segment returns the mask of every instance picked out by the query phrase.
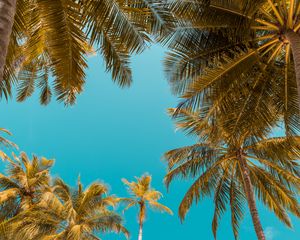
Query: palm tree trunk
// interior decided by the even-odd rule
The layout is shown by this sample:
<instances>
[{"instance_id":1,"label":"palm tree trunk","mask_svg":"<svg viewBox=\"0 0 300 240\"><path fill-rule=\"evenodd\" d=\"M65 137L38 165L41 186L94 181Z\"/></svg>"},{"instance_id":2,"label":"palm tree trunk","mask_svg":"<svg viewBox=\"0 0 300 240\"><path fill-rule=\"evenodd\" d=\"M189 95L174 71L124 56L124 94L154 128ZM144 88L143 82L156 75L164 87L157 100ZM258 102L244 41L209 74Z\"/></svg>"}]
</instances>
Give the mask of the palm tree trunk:
<instances>
[{"instance_id":1,"label":"palm tree trunk","mask_svg":"<svg viewBox=\"0 0 300 240\"><path fill-rule=\"evenodd\" d=\"M266 240L263 230L260 220L258 212L256 205L256 202L252 183L251 182L249 171L246 161L241 151L239 151L237 155L237 157L240 163L244 185L244 188L246 195L250 212L257 237L260 240Z\"/></svg>"},{"instance_id":2,"label":"palm tree trunk","mask_svg":"<svg viewBox=\"0 0 300 240\"><path fill-rule=\"evenodd\" d=\"M145 206L145 202L144 201L140 201L139 204L140 209L139 210L139 217L138 215L139 221L139 231L138 240L142 240L143 234L143 226L145 218L146 210Z\"/></svg>"},{"instance_id":3,"label":"palm tree trunk","mask_svg":"<svg viewBox=\"0 0 300 240\"><path fill-rule=\"evenodd\" d=\"M7 53L10 39L10 35L11 35L14 18L16 10L16 0L0 0L0 81L4 80L3 79L3 73L6 60Z\"/></svg>"},{"instance_id":4,"label":"palm tree trunk","mask_svg":"<svg viewBox=\"0 0 300 240\"><path fill-rule=\"evenodd\" d=\"M139 226L139 231L138 240L142 240L143 232L143 223L140 223Z\"/></svg>"},{"instance_id":5,"label":"palm tree trunk","mask_svg":"<svg viewBox=\"0 0 300 240\"><path fill-rule=\"evenodd\" d=\"M290 30L285 33L285 36L289 42L291 46L295 66L296 78L298 92L299 106L299 110L300 108L300 35L297 33L291 30Z\"/></svg>"}]
</instances>

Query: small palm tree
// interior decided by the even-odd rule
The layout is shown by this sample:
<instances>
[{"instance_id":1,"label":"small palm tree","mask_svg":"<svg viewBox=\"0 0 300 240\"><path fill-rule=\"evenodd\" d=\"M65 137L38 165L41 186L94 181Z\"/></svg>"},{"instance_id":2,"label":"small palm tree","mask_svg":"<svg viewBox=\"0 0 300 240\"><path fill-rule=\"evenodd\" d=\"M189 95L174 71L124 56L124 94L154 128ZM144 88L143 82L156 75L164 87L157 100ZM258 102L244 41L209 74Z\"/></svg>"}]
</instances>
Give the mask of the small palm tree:
<instances>
[{"instance_id":1,"label":"small palm tree","mask_svg":"<svg viewBox=\"0 0 300 240\"><path fill-rule=\"evenodd\" d=\"M233 139L231 132L226 130L228 123L222 124L219 119L204 128L201 124L201 116L187 109L177 110L175 117L178 122L177 127L199 137L199 142L193 145L171 150L164 155L168 163L168 172L165 178L165 182L167 186L175 179L179 177L186 179L196 179L185 195L179 207L179 216L183 220L194 201L198 202L201 198L214 196L215 209L212 226L215 238L219 220L229 204L231 212L232 226L235 238L238 238L239 224L244 214L243 204L247 201L257 236L259 240L265 239L263 230L256 205L256 197L264 203L283 222L291 228L291 223L286 211L289 211L300 218L300 207L297 201L297 193L300 188L300 166L298 160L300 156L300 137L289 137L263 138L252 135L249 129ZM253 124L252 129L257 128ZM217 136L212 139L213 134Z\"/></svg>"},{"instance_id":2,"label":"small palm tree","mask_svg":"<svg viewBox=\"0 0 300 240\"><path fill-rule=\"evenodd\" d=\"M128 191L132 197L130 198L124 198L121 200L127 204L125 211L132 207L138 207L139 211L138 215L139 231L138 240L142 240L143 232L143 226L145 221L146 215L147 206L155 210L158 210L162 212L165 212L172 215L172 211L167 207L163 205L158 202L162 196L160 192L156 190L151 187L151 175L145 174L139 178L136 177L136 182L130 182L126 179L122 179L123 183L128 187Z\"/></svg>"},{"instance_id":3,"label":"small palm tree","mask_svg":"<svg viewBox=\"0 0 300 240\"><path fill-rule=\"evenodd\" d=\"M8 164L7 171L7 175L0 174L0 209L1 207L0 220L1 222L5 220L15 216L19 213L25 210L29 209L40 201L41 196L46 188L49 186L50 177L49 172L50 167L52 166L54 162L53 160L49 160L44 157L40 159L34 155L31 161L25 153L21 153L20 159L13 154L13 160L7 156L4 157Z\"/></svg>"},{"instance_id":4,"label":"small palm tree","mask_svg":"<svg viewBox=\"0 0 300 240\"><path fill-rule=\"evenodd\" d=\"M53 188L43 194L42 201L27 212L21 214L13 230L13 239L22 239L27 238L31 239L58 240L72 239L73 240L93 240L100 239L97 234L112 231L117 233L121 232L128 236L129 234L122 224L122 219L120 215L110 209L118 203L118 198L112 195L107 195L108 191L107 187L103 184L98 182L92 183L88 188L84 189L79 179L78 184L77 189L72 189L60 179L56 179Z\"/></svg>"}]
</instances>

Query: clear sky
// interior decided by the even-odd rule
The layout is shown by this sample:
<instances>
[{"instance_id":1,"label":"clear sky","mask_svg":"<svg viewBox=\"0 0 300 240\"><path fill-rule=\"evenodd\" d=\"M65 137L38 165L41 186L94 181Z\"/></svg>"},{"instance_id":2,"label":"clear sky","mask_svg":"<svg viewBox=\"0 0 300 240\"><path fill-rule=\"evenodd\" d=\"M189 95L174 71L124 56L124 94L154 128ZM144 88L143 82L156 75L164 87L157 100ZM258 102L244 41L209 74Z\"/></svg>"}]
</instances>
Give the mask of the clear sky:
<instances>
[{"instance_id":1,"label":"clear sky","mask_svg":"<svg viewBox=\"0 0 300 240\"><path fill-rule=\"evenodd\" d=\"M13 139L19 146L21 150L50 158L55 158L56 162L52 172L53 176L61 176L68 184L75 185L79 173L83 183L88 184L97 179L109 184L112 193L122 196L126 196L126 191L121 181L124 177L130 180L146 172L150 173L153 177L153 186L164 193L162 202L171 208L175 213L174 217L157 213L149 213L145 224L144 235L144 240L212 240L211 223L213 212L212 200L208 199L193 207L189 213L185 222L181 224L177 216L177 208L189 183L177 181L172 186L168 194L162 182L166 167L161 158L164 152L171 149L193 143L193 139L187 137L179 132L175 132L173 124L165 112L168 107L174 107L177 101L175 97L171 95L169 87L164 77L162 63L164 52L162 48L155 46L133 60L134 83L130 89L122 90L112 83L110 74L105 72L101 57L94 57L89 59L89 67L84 93L78 97L77 104L68 108L54 101L46 107L39 105L37 95L24 103L17 103L13 101L0 103L1 113L1 127L8 129L14 134ZM268 240L300 240L300 221L293 217L294 230L290 230L285 227L267 210L260 206L260 212L262 221ZM253 229L251 219L247 213L240 230L240 240L252 240L256 239ZM218 240L229 240L233 239L230 223L230 215L226 214L219 227ZM132 209L125 214L126 220L126 226L130 231L133 239L137 239L138 228L137 223L136 210ZM112 234L108 234L101 239L106 240L126 239L125 237Z\"/></svg>"}]
</instances>

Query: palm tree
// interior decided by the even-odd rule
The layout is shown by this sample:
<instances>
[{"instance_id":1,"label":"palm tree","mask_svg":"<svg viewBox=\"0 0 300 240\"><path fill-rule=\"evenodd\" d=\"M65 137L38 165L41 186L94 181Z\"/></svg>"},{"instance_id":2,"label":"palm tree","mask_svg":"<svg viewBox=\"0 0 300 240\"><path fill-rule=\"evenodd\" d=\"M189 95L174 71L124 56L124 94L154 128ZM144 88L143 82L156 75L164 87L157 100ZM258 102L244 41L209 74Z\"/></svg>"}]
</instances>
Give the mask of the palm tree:
<instances>
[{"instance_id":1,"label":"palm tree","mask_svg":"<svg viewBox=\"0 0 300 240\"><path fill-rule=\"evenodd\" d=\"M130 66L130 54L142 52L150 41L149 34L156 36L165 31L172 24L169 20L171 15L162 1L135 0L131 1L107 0L79 0L16 0L14 1L2 1L0 8L0 34L1 38L0 57L0 93L7 97L11 94L11 84L18 80L18 94L17 98L20 102L32 95L37 86L41 91L40 100L42 104L46 104L50 101L52 94L52 85L59 101L71 104L75 103L76 95L83 91L83 85L85 81L85 70L87 66L86 55L94 49L103 55L106 65L106 69L112 72L113 79L122 87L129 86L132 79ZM50 76L54 76L54 81L51 80Z\"/></svg>"},{"instance_id":2,"label":"palm tree","mask_svg":"<svg viewBox=\"0 0 300 240\"><path fill-rule=\"evenodd\" d=\"M21 153L20 159L13 154L13 160L6 155L4 160L8 163L7 171L6 175L0 173L0 207L1 211L0 216L0 222L6 220L15 216L21 212L30 209L34 205L40 201L41 196L45 190L46 187L49 186L49 179L50 181L49 170L55 161L49 160L43 157L40 159L34 155L31 161L25 153Z\"/></svg>"},{"instance_id":3,"label":"palm tree","mask_svg":"<svg viewBox=\"0 0 300 240\"><path fill-rule=\"evenodd\" d=\"M196 109L202 100L201 96L207 94L212 89L216 89L216 85L221 86L224 93L234 87L236 91L244 91L246 96L240 108L242 113L249 103L248 99L262 89L262 95L264 99L273 91L272 97L276 98L278 110L285 115L286 122L291 126L299 124L299 116L300 74L298 50L300 43L300 37L299 33L300 25L300 2L293 0L257 0L253 1L243 0L224 1L220 0L201 0L197 1L177 1L171 6L172 10L180 20L176 31L165 39L171 50L166 59L166 70L172 83L174 91L183 97L182 104L186 107L192 107ZM258 85L264 86L269 81L273 82L269 89L262 88L258 89ZM244 83L244 86L238 85L238 81Z\"/></svg>"},{"instance_id":4,"label":"palm tree","mask_svg":"<svg viewBox=\"0 0 300 240\"><path fill-rule=\"evenodd\" d=\"M247 201L258 240L264 240L265 236L263 230L256 205L256 198L262 201L282 222L291 228L291 223L287 214L287 210L300 217L299 205L296 197L299 190L300 176L300 166L298 162L300 155L300 137L283 137L267 138L262 136L269 134L269 130L262 130L254 124L250 128L246 128L234 135L230 126L230 119L235 118L231 114L207 123L204 128L201 121L204 116L189 109L173 109L174 117L178 121L177 126L191 134L195 134L199 140L196 144L168 151L164 156L168 163L168 172L165 178L165 182L167 186L176 178L191 179L196 179L185 195L179 207L179 216L183 221L193 202L213 195L215 208L212 227L215 238L219 219L226 210L228 204L230 206L232 227L235 238L238 238L239 225L244 215L243 205ZM260 137L255 136L255 131L260 134Z\"/></svg>"},{"instance_id":5,"label":"palm tree","mask_svg":"<svg viewBox=\"0 0 300 240\"><path fill-rule=\"evenodd\" d=\"M152 179L150 175L145 174L139 178L136 177L136 182L130 182L126 179L122 179L123 183L128 187L128 191L132 197L130 198L124 198L121 200L127 204L125 211L132 207L138 207L139 211L138 215L139 231L138 240L142 240L143 232L143 226L145 221L146 215L147 206L155 210L158 210L162 212L165 212L169 214L173 214L171 210L167 207L158 202L162 196L160 192L156 190L151 187L151 181Z\"/></svg>"},{"instance_id":6,"label":"palm tree","mask_svg":"<svg viewBox=\"0 0 300 240\"><path fill-rule=\"evenodd\" d=\"M42 201L27 212L25 212L18 217L20 217L13 229L12 239L24 239L22 238L52 240L53 239L60 240L68 239L81 240L93 240L100 239L97 234L112 231L117 233L121 232L128 236L129 234L122 224L122 217L115 212L110 208L115 206L118 202L118 198L112 195L107 195L108 189L104 184L97 182L92 183L88 188L84 189L79 179L78 184L77 189L72 189L60 179L56 179L53 188L43 194Z\"/></svg>"}]
</instances>

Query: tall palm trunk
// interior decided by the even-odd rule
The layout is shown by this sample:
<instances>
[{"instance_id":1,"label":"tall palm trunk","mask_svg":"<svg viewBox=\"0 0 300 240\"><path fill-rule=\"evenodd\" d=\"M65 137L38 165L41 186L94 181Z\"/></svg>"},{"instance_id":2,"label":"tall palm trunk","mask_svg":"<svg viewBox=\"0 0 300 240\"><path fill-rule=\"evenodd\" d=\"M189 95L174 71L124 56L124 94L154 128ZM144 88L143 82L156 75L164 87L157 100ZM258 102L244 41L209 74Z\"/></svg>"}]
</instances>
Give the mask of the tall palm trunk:
<instances>
[{"instance_id":1,"label":"tall palm trunk","mask_svg":"<svg viewBox=\"0 0 300 240\"><path fill-rule=\"evenodd\" d=\"M138 240L142 240L143 234L143 226L145 218L146 210L145 203L144 201L140 201L139 204L140 208L139 217L139 231Z\"/></svg>"},{"instance_id":2,"label":"tall palm trunk","mask_svg":"<svg viewBox=\"0 0 300 240\"><path fill-rule=\"evenodd\" d=\"M238 151L237 157L240 163L244 185L244 188L246 195L250 212L257 237L260 240L266 240L263 230L260 220L258 212L256 205L256 202L252 183L251 182L249 171L245 158L243 156L242 151Z\"/></svg>"},{"instance_id":3,"label":"tall palm trunk","mask_svg":"<svg viewBox=\"0 0 300 240\"><path fill-rule=\"evenodd\" d=\"M143 224L141 221L139 224L139 231L138 240L142 240L143 232Z\"/></svg>"},{"instance_id":4,"label":"tall palm trunk","mask_svg":"<svg viewBox=\"0 0 300 240\"><path fill-rule=\"evenodd\" d=\"M291 30L290 30L286 32L285 35L291 46L295 67L296 77L298 93L299 105L299 110L300 108L300 35Z\"/></svg>"},{"instance_id":5,"label":"tall palm trunk","mask_svg":"<svg viewBox=\"0 0 300 240\"><path fill-rule=\"evenodd\" d=\"M4 80L3 79L3 73L6 60L7 53L13 24L16 10L16 0L0 0L0 81Z\"/></svg>"}]
</instances>

